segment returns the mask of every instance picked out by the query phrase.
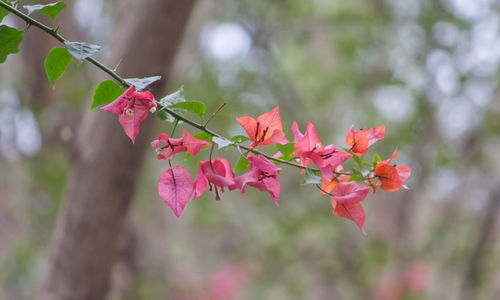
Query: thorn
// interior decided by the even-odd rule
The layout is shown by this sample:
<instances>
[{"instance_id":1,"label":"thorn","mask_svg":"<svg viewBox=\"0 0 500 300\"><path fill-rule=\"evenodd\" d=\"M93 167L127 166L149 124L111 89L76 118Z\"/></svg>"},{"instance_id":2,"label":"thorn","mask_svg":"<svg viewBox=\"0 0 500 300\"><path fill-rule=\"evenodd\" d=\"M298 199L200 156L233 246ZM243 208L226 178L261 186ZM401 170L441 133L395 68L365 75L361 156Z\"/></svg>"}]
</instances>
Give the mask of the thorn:
<instances>
[{"instance_id":1,"label":"thorn","mask_svg":"<svg viewBox=\"0 0 500 300\"><path fill-rule=\"evenodd\" d=\"M119 61L113 70L115 73L117 69L118 68L122 61L122 59L121 57Z\"/></svg>"}]
</instances>

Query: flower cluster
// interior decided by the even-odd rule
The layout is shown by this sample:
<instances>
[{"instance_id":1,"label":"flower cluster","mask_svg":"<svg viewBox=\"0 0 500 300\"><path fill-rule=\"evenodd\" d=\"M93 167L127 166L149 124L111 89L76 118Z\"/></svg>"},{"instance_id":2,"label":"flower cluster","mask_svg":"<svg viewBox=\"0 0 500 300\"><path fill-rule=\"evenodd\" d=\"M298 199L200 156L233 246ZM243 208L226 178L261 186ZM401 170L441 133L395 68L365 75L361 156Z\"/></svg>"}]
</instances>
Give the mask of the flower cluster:
<instances>
[{"instance_id":1,"label":"flower cluster","mask_svg":"<svg viewBox=\"0 0 500 300\"><path fill-rule=\"evenodd\" d=\"M228 190L238 190L243 194L248 186L267 192L278 207L281 187L278 175L283 170L275 164L285 164L293 166L322 180L315 182L321 193L329 195L334 215L352 220L364 232L365 213L362 204L371 189L374 194L378 187L390 193L407 187L403 184L412 175L410 166L392 164L398 153L396 149L391 158L384 160L375 155L372 163L364 162L362 158L373 144L385 137L385 126L356 130L353 125L348 129L345 141L348 147L341 148L333 144L325 145L320 141L313 122L308 122L304 134L300 131L297 123L293 122L291 128L294 142L289 142L284 133L278 106L255 119L248 116L240 117L236 119L249 137L241 139L250 141L249 146L239 145L243 149L248 150L240 156L246 168L242 175L235 176L231 163L225 158L212 158L212 149L208 160L200 160L197 174L194 180L187 169L181 166L170 167L159 176L158 194L172 210L177 217L181 215L187 203L209 191L214 193L216 201L221 199L221 194ZM113 102L102 107L103 110L119 115L119 121L127 135L134 141L139 131L139 125L157 105L151 93L147 92L137 93L133 86ZM202 149L216 143L215 138L224 139L206 130L214 139L205 140L194 137L184 129L180 138L173 138L163 132L150 144L156 151L158 160L169 160L178 153L186 152L195 157ZM272 156L264 153L257 148L279 143L282 150ZM353 168L349 171L344 171L344 163L352 158L361 169ZM236 145L234 141L226 145ZM364 167L369 170L360 170Z\"/></svg>"}]
</instances>

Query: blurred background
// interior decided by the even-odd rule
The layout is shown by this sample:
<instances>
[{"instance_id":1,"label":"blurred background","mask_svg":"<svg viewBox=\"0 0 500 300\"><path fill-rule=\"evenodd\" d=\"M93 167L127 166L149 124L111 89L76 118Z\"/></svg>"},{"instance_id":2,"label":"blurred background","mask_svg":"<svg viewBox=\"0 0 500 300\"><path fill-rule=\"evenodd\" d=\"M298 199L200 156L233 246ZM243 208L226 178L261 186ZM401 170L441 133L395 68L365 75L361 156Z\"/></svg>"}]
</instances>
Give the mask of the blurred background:
<instances>
[{"instance_id":1,"label":"blurred background","mask_svg":"<svg viewBox=\"0 0 500 300\"><path fill-rule=\"evenodd\" d=\"M329 199L311 185L302 185L303 177L294 169L283 166L280 205L277 209L268 194L249 188L244 196L226 191L219 202L209 193L189 204L179 220L157 195L157 178L169 165L155 159L155 151L148 149L124 230L122 251L114 269L108 299L500 299L500 246L499 242L500 184L500 104L498 97L500 53L500 0L278 0L206 0L196 3L169 79L169 92L183 85L187 99L206 102L209 114L223 102L228 104L208 126L227 136L244 133L234 119L244 115L256 117L279 104L286 135L292 140L291 123L297 120L302 130L309 119L315 124L322 143L344 145L345 134L352 123L358 128L387 125L386 139L373 145L367 156L369 161L376 150L385 160L397 148L400 154L396 161L414 168L406 190L395 193L380 192L365 201L367 237L351 221L332 216ZM35 299L47 265L52 232L65 195L66 184L71 165L71 146L84 113L88 111L100 71L90 64L73 62L53 91L45 76L42 63L50 48L58 44L34 29L27 32L20 54L10 56L0 68L0 299ZM103 45L102 59L111 36L117 1L73 0L58 20L65 36ZM194 178L197 161L178 154L175 162L189 167ZM171 124L157 121L155 134L172 130ZM236 162L238 152L232 150L215 153ZM17 19L8 15L3 22L22 28ZM206 159L209 151L202 151L196 159Z\"/></svg>"}]
</instances>

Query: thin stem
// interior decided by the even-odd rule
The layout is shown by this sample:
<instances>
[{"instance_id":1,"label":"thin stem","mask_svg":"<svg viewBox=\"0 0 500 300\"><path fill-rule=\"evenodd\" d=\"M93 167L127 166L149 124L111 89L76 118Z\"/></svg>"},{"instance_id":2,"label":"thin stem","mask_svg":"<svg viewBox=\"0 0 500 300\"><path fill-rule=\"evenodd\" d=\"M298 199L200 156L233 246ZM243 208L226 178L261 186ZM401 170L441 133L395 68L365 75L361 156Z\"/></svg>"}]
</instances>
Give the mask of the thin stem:
<instances>
[{"instance_id":1,"label":"thin stem","mask_svg":"<svg viewBox=\"0 0 500 300\"><path fill-rule=\"evenodd\" d=\"M332 194L328 192L321 188L319 184L314 185L322 192L328 195L333 196Z\"/></svg>"},{"instance_id":2,"label":"thin stem","mask_svg":"<svg viewBox=\"0 0 500 300\"><path fill-rule=\"evenodd\" d=\"M51 28L41 23L25 14L21 12L15 8L0 0L0 7L4 8L18 17L22 19L28 24L36 27L44 31L56 39L63 44L69 41L56 32L58 31ZM94 58L89 57L85 59L93 64L109 75L116 80L125 87L129 87L130 86L125 80L112 70L108 68Z\"/></svg>"},{"instance_id":3,"label":"thin stem","mask_svg":"<svg viewBox=\"0 0 500 300\"><path fill-rule=\"evenodd\" d=\"M170 135L172 138L178 125L179 121L177 118L174 123L174 125L171 133Z\"/></svg>"},{"instance_id":4,"label":"thin stem","mask_svg":"<svg viewBox=\"0 0 500 300\"><path fill-rule=\"evenodd\" d=\"M216 143L212 143L210 150L209 157L209 164L213 172L214 171L215 173L214 167L213 169L212 158L213 152L215 144Z\"/></svg>"},{"instance_id":5,"label":"thin stem","mask_svg":"<svg viewBox=\"0 0 500 300\"><path fill-rule=\"evenodd\" d=\"M214 111L203 125L203 127L206 127L207 125L216 114L228 103L224 102L215 110L217 111Z\"/></svg>"}]
</instances>

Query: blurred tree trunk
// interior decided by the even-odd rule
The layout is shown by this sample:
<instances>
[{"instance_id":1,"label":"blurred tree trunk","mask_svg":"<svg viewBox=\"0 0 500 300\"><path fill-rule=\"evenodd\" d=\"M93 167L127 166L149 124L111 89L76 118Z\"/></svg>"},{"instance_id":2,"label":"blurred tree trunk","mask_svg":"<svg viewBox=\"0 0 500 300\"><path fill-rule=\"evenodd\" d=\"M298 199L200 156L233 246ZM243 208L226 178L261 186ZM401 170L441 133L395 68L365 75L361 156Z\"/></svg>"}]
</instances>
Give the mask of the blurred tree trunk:
<instances>
[{"instance_id":1,"label":"blurred tree trunk","mask_svg":"<svg viewBox=\"0 0 500 300\"><path fill-rule=\"evenodd\" d=\"M101 111L94 111L86 114L80 127L80 131L75 144L74 158L69 180L66 200L58 219L53 238L48 269L39 299L103 299L107 294L111 270L118 252L117 242L132 196L147 145L152 135L153 123L151 119L143 123L135 145L126 137L115 116ZM151 75L160 75L164 78L171 67L190 12L194 4L194 0L179 1L171 0L158 0L138 1L127 0L119 2L113 36L109 44L109 58L105 61L109 65L114 65L122 58L118 72L125 77L139 77ZM165 79L151 86L157 96L165 92Z\"/></svg>"}]
</instances>

